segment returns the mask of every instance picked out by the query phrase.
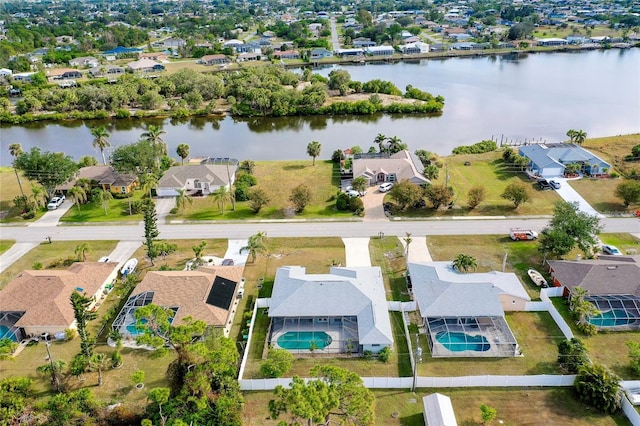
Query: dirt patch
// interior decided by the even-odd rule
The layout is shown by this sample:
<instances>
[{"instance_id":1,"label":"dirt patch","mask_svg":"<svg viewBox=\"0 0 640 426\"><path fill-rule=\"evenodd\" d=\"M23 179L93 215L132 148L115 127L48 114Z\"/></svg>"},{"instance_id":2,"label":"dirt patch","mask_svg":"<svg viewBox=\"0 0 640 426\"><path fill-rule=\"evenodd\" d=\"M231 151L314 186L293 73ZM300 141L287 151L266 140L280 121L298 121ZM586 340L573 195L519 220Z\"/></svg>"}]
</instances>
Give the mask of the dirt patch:
<instances>
[{"instance_id":1,"label":"dirt patch","mask_svg":"<svg viewBox=\"0 0 640 426\"><path fill-rule=\"evenodd\" d=\"M0 211L0 220L4 219L8 217L10 212L9 210L3 210L5 211Z\"/></svg>"},{"instance_id":2,"label":"dirt patch","mask_svg":"<svg viewBox=\"0 0 640 426\"><path fill-rule=\"evenodd\" d=\"M338 96L328 97L324 105L329 105L335 102L353 102L367 100L374 94L368 93L354 93L348 95L342 96ZM412 104L416 102L424 102L419 100L406 98L397 95L377 94L381 101L383 106L388 106L393 103L408 104Z\"/></svg>"}]
</instances>

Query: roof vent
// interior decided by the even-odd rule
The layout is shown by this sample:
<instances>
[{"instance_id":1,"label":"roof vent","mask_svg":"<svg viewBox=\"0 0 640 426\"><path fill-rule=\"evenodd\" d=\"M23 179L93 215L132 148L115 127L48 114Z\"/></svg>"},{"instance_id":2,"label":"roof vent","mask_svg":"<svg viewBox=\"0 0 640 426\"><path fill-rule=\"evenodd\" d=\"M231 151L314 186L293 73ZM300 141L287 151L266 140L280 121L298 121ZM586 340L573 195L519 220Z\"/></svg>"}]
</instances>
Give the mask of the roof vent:
<instances>
[{"instance_id":1,"label":"roof vent","mask_svg":"<svg viewBox=\"0 0 640 426\"><path fill-rule=\"evenodd\" d=\"M607 266L608 271L609 270L613 270L617 269L617 266Z\"/></svg>"}]
</instances>

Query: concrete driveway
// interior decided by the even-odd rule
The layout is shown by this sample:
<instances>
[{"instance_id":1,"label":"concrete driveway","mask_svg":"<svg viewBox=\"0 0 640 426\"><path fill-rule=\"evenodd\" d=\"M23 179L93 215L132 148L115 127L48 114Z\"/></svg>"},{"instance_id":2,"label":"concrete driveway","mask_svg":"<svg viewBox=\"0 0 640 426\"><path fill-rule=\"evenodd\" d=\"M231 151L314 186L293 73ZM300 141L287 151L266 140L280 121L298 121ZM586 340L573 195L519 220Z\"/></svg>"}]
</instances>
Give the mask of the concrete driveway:
<instances>
[{"instance_id":1,"label":"concrete driveway","mask_svg":"<svg viewBox=\"0 0 640 426\"><path fill-rule=\"evenodd\" d=\"M228 242L228 248L224 256L224 259L233 259L235 265L242 265L246 264L248 258L249 252L247 251L240 253L240 250L248 245L248 239L243 239L237 240L229 239Z\"/></svg>"},{"instance_id":2,"label":"concrete driveway","mask_svg":"<svg viewBox=\"0 0 640 426\"><path fill-rule=\"evenodd\" d=\"M412 241L409 245L408 259L406 260L409 262L432 262L432 258L428 249L425 236L412 237ZM404 238L400 237L400 240L406 251L406 243Z\"/></svg>"},{"instance_id":3,"label":"concrete driveway","mask_svg":"<svg viewBox=\"0 0 640 426\"><path fill-rule=\"evenodd\" d=\"M384 212L383 203L385 193L380 193L377 186L375 187L370 187L366 195L362 197L365 212L364 221L389 221Z\"/></svg>"},{"instance_id":4,"label":"concrete driveway","mask_svg":"<svg viewBox=\"0 0 640 426\"><path fill-rule=\"evenodd\" d=\"M579 210L590 215L595 216L599 218L603 218L604 216L596 211L580 194L571 187L566 178L553 178L552 180L559 182L561 186L560 188L555 190L565 201L570 202L578 202Z\"/></svg>"},{"instance_id":5,"label":"concrete driveway","mask_svg":"<svg viewBox=\"0 0 640 426\"><path fill-rule=\"evenodd\" d=\"M369 238L341 238L345 246L346 267L371 267L371 262L369 250Z\"/></svg>"},{"instance_id":6,"label":"concrete driveway","mask_svg":"<svg viewBox=\"0 0 640 426\"><path fill-rule=\"evenodd\" d=\"M157 198L155 201L155 205L157 217L159 221L164 222L167 216L174 207L176 207L176 197L164 197L162 198Z\"/></svg>"},{"instance_id":7,"label":"concrete driveway","mask_svg":"<svg viewBox=\"0 0 640 426\"><path fill-rule=\"evenodd\" d=\"M0 272L2 272L11 265L28 252L35 247L39 245L39 243L15 243L6 251L0 256Z\"/></svg>"},{"instance_id":8,"label":"concrete driveway","mask_svg":"<svg viewBox=\"0 0 640 426\"><path fill-rule=\"evenodd\" d=\"M142 245L142 241L122 241L117 244L115 249L107 256L110 262L119 262L118 268L122 267L126 261L130 259L134 252Z\"/></svg>"},{"instance_id":9,"label":"concrete driveway","mask_svg":"<svg viewBox=\"0 0 640 426\"><path fill-rule=\"evenodd\" d=\"M57 225L60 219L74 204L71 200L66 199L57 209L48 211L38 220L27 225L31 227L36 227L53 226Z\"/></svg>"}]
</instances>

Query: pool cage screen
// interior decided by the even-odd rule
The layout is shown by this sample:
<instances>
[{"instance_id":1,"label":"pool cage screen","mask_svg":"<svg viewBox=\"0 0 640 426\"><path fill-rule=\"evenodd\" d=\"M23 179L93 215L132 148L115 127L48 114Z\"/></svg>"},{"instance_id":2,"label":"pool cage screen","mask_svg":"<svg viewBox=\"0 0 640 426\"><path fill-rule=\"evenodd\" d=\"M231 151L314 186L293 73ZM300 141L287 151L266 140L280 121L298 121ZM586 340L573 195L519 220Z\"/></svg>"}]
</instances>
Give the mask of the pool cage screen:
<instances>
[{"instance_id":1,"label":"pool cage screen","mask_svg":"<svg viewBox=\"0 0 640 426\"><path fill-rule=\"evenodd\" d=\"M325 354L356 353L360 351L357 316L341 316L339 317L272 317L269 336L267 343L269 347L283 347L278 344L279 340L289 352L300 355L309 354ZM323 332L331 338L323 341L315 336L322 335ZM312 340L316 346L311 352Z\"/></svg>"},{"instance_id":2,"label":"pool cage screen","mask_svg":"<svg viewBox=\"0 0 640 426\"><path fill-rule=\"evenodd\" d=\"M24 312L2 311L4 312L0 312L0 339L9 339L18 342L24 339L26 336L23 335L23 331L19 328L15 326L16 322L24 315Z\"/></svg>"},{"instance_id":3,"label":"pool cage screen","mask_svg":"<svg viewBox=\"0 0 640 426\"><path fill-rule=\"evenodd\" d=\"M615 327L616 329L633 330L640 329L640 298L633 295L596 295L586 297L585 300L594 304L600 313L599 314L588 318L589 323L601 328L610 328Z\"/></svg>"},{"instance_id":4,"label":"pool cage screen","mask_svg":"<svg viewBox=\"0 0 640 426\"><path fill-rule=\"evenodd\" d=\"M519 355L519 348L516 340L508 325L503 317L433 317L426 319L428 343L433 357L511 357Z\"/></svg>"}]
</instances>

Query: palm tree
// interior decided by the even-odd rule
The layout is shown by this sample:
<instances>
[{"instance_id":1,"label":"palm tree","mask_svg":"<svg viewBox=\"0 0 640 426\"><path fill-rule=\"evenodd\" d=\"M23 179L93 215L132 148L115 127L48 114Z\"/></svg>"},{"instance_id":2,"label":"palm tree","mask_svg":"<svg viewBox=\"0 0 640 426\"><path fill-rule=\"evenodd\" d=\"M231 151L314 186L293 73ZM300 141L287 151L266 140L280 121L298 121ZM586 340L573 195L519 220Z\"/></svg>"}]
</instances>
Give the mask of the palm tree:
<instances>
[{"instance_id":1,"label":"palm tree","mask_svg":"<svg viewBox=\"0 0 640 426\"><path fill-rule=\"evenodd\" d=\"M177 189L178 195L176 199L176 206L178 207L182 207L183 213L183 215L186 207L186 203L191 204L193 203L193 198L183 189Z\"/></svg>"},{"instance_id":2,"label":"palm tree","mask_svg":"<svg viewBox=\"0 0 640 426\"><path fill-rule=\"evenodd\" d=\"M47 195L44 188L34 185L31 186L32 193L31 197L34 204L36 208L38 208L43 207L46 203L46 197Z\"/></svg>"},{"instance_id":3,"label":"palm tree","mask_svg":"<svg viewBox=\"0 0 640 426\"><path fill-rule=\"evenodd\" d=\"M92 193L92 198L95 202L100 204L103 208L106 216L110 200L114 198L110 191L106 191L99 188L96 188Z\"/></svg>"},{"instance_id":4,"label":"palm tree","mask_svg":"<svg viewBox=\"0 0 640 426\"><path fill-rule=\"evenodd\" d=\"M107 164L104 153L105 148L110 147L109 139L109 134L104 126L101 126L91 129L91 135L94 137L92 145L95 148L99 149L101 153L104 165L108 165Z\"/></svg>"},{"instance_id":5,"label":"palm tree","mask_svg":"<svg viewBox=\"0 0 640 426\"><path fill-rule=\"evenodd\" d=\"M569 138L569 140L572 144L574 142L576 133L576 130L572 129L569 129L566 134Z\"/></svg>"},{"instance_id":6,"label":"palm tree","mask_svg":"<svg viewBox=\"0 0 640 426\"><path fill-rule=\"evenodd\" d=\"M396 153L400 151L404 148L404 146L401 139L397 136L394 136L388 139L388 145L387 149L391 154Z\"/></svg>"},{"instance_id":7,"label":"palm tree","mask_svg":"<svg viewBox=\"0 0 640 426\"><path fill-rule=\"evenodd\" d=\"M573 135L573 139L576 144L581 145L583 144L587 137L587 133L581 129L579 130L573 132L575 132Z\"/></svg>"},{"instance_id":8,"label":"palm tree","mask_svg":"<svg viewBox=\"0 0 640 426\"><path fill-rule=\"evenodd\" d=\"M181 165L184 165L184 159L188 157L189 156L190 148L188 144L179 144L177 147L176 152L181 159Z\"/></svg>"},{"instance_id":9,"label":"palm tree","mask_svg":"<svg viewBox=\"0 0 640 426\"><path fill-rule=\"evenodd\" d=\"M96 353L91 356L90 360L90 364L91 368L98 371L98 386L101 386L103 382L102 371L106 367L107 357L105 353Z\"/></svg>"},{"instance_id":10,"label":"palm tree","mask_svg":"<svg viewBox=\"0 0 640 426\"><path fill-rule=\"evenodd\" d=\"M52 361L49 355L50 362L37 367L36 372L43 374L51 374L51 384L55 387L56 391L61 392L61 384L60 380L59 375L65 367L66 363L62 360ZM47 350L49 344L47 341Z\"/></svg>"},{"instance_id":11,"label":"palm tree","mask_svg":"<svg viewBox=\"0 0 640 426\"><path fill-rule=\"evenodd\" d=\"M156 175L152 173L148 173L143 176L142 181L142 188L144 192L148 192L150 199L152 196L152 190L156 187L158 183L158 179Z\"/></svg>"},{"instance_id":12,"label":"palm tree","mask_svg":"<svg viewBox=\"0 0 640 426\"><path fill-rule=\"evenodd\" d=\"M86 255L90 250L89 251L89 246L87 242L84 242L75 247L75 253L78 258L79 261L86 262Z\"/></svg>"},{"instance_id":13,"label":"palm tree","mask_svg":"<svg viewBox=\"0 0 640 426\"><path fill-rule=\"evenodd\" d=\"M458 254L452 263L453 267L460 272L468 272L469 270L473 270L477 269L477 260L473 257L469 255L463 254Z\"/></svg>"},{"instance_id":14,"label":"palm tree","mask_svg":"<svg viewBox=\"0 0 640 426\"><path fill-rule=\"evenodd\" d=\"M79 213L80 211L80 204L86 202L87 198L87 193L82 187L78 186L74 186L67 191L67 195L77 206Z\"/></svg>"},{"instance_id":15,"label":"palm tree","mask_svg":"<svg viewBox=\"0 0 640 426\"><path fill-rule=\"evenodd\" d=\"M165 141L160 137L166 133L161 126L149 125L146 132L141 135L142 139L148 142L152 145L160 149L162 154L165 155L167 154L167 147Z\"/></svg>"},{"instance_id":16,"label":"palm tree","mask_svg":"<svg viewBox=\"0 0 640 426\"><path fill-rule=\"evenodd\" d=\"M408 261L409 247L412 242L412 238L411 235L413 235L409 232L405 232L406 236L403 239L406 245L406 249L405 256L407 259L407 263Z\"/></svg>"},{"instance_id":17,"label":"palm tree","mask_svg":"<svg viewBox=\"0 0 640 426\"><path fill-rule=\"evenodd\" d=\"M387 137L383 134L379 133L375 138L373 142L379 146L379 152L381 153L386 152L387 149L385 143L387 141Z\"/></svg>"},{"instance_id":18,"label":"palm tree","mask_svg":"<svg viewBox=\"0 0 640 426\"><path fill-rule=\"evenodd\" d=\"M240 249L240 253L247 251L251 257L251 262L254 263L256 259L257 255L266 252L266 244L265 246L266 238L266 233L261 231L256 234L249 237L247 245Z\"/></svg>"},{"instance_id":19,"label":"palm tree","mask_svg":"<svg viewBox=\"0 0 640 426\"><path fill-rule=\"evenodd\" d=\"M14 162L16 158L24 152L20 143L13 143L15 144L10 144L9 149L10 154L13 158L14 156ZM25 197L23 189L21 180L18 174L17 168L14 166L14 170L19 186L22 197Z\"/></svg>"},{"instance_id":20,"label":"palm tree","mask_svg":"<svg viewBox=\"0 0 640 426\"><path fill-rule=\"evenodd\" d=\"M224 214L225 204L233 199L234 195L227 187L223 185L218 190L213 193L214 199L221 208L223 216Z\"/></svg>"},{"instance_id":21,"label":"palm tree","mask_svg":"<svg viewBox=\"0 0 640 426\"><path fill-rule=\"evenodd\" d=\"M313 165L315 165L315 160L320 154L321 150L321 146L320 142L316 141L313 141L308 144L307 149L307 154L313 158Z\"/></svg>"}]
</instances>

